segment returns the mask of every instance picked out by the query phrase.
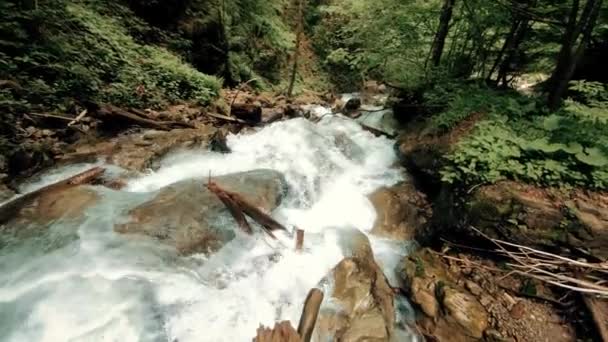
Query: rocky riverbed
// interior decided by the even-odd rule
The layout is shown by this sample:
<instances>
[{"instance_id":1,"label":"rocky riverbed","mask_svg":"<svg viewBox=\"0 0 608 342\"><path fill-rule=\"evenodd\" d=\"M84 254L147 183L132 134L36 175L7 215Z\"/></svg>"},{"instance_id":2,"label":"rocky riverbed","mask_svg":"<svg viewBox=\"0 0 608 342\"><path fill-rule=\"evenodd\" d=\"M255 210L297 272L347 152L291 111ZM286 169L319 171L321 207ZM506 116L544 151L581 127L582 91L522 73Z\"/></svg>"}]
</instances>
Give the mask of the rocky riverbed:
<instances>
[{"instance_id":1,"label":"rocky riverbed","mask_svg":"<svg viewBox=\"0 0 608 342\"><path fill-rule=\"evenodd\" d=\"M96 184L54 189L26 204L0 227L0 312L7 341L97 340L102 338L129 340L230 341L251 340L259 323L272 327L275 321L289 320L296 325L307 290L316 286L326 292L312 340L316 341L413 341L425 339L441 341L571 341L598 336L588 311L580 305L580 297L512 273L492 254L493 246L468 227L472 226L486 236L555 252L561 249L579 250L583 256L605 261L608 203L606 194L544 189L508 181L461 190L442 184L437 172L443 163L442 156L470 130L470 122L461 125L448 135L434 136L416 121L399 128L391 111L369 106L384 103L383 94L365 95L362 107L356 96L345 96L333 108L308 103L289 106L247 94L247 103L260 102L265 119L285 112L278 121L261 127L246 128L197 123L195 128L165 131L141 130L93 143L79 143L61 157L59 167L23 184L20 191L29 192L94 165L107 168L104 178ZM289 227L272 241L254 224L255 236L243 235L222 202L205 187L209 179L239 194ZM295 228L305 229L304 251L295 253L292 239ZM594 300L594 309L605 310L605 302ZM396 141L387 138L401 132Z\"/></svg>"}]
</instances>

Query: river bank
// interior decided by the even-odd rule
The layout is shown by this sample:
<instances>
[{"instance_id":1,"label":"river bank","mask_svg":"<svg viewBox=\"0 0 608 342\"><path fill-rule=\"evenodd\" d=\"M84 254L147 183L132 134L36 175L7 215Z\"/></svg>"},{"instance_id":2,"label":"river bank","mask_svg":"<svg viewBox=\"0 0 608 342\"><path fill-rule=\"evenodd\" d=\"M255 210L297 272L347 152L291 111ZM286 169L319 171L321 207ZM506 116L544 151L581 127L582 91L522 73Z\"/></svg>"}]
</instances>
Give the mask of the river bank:
<instances>
[{"instance_id":1,"label":"river bank","mask_svg":"<svg viewBox=\"0 0 608 342\"><path fill-rule=\"evenodd\" d=\"M312 287L321 287L326 293L314 338L341 340L415 340L423 337L444 341L544 341L570 341L599 335L580 297L510 271L488 238L502 239L553 252L569 247L601 260L605 255L602 233L606 207L604 194L576 192L565 194L509 182L464 189L443 184L439 176L443 155L474 126L467 121L445 136L424 135L424 124L415 120L403 127L382 118L387 114L368 96L347 96L331 105L311 96L289 103L283 98L237 91L225 93L225 103L236 100L262 109L261 123L251 125L225 119L227 109L212 109L213 116L184 107L171 119L186 118L193 127L165 131L144 129L78 143L56 160L72 166L44 174L39 182L28 181L19 188L25 193L90 166L101 165L110 171L100 185L53 192L25 207L10 223L3 225L4 305L23 305L19 317L41 328L28 337L40 339L62 336L57 327L64 325L72 338L91 338L110 328L134 338L194 340L202 338L215 341L250 339L259 323L271 326L275 320L297 320L305 294ZM209 174L230 188L245 195L281 221L306 230L305 253L294 253L290 234L280 236L278 243L241 235L221 203L202 190ZM84 327L68 315L52 319L41 308L55 301L67 301L86 318ZM107 319L95 320L96 311L76 305L77 297L88 298L95 295L108 311ZM41 279L35 272L49 256L59 269ZM58 279L70 284L71 296L55 287ZM142 294L129 303L120 295L144 289ZM9 324L14 341L26 336ZM573 202L571 215L559 209ZM29 255L18 268L11 262ZM396 131L401 132L396 142L388 138ZM587 306L603 310L601 301ZM77 264L65 258L84 258ZM113 294L109 289L118 286L121 290ZM475 226L485 237L467 227ZM369 119L380 112L380 120ZM377 124L371 132L366 126Z\"/></svg>"}]
</instances>

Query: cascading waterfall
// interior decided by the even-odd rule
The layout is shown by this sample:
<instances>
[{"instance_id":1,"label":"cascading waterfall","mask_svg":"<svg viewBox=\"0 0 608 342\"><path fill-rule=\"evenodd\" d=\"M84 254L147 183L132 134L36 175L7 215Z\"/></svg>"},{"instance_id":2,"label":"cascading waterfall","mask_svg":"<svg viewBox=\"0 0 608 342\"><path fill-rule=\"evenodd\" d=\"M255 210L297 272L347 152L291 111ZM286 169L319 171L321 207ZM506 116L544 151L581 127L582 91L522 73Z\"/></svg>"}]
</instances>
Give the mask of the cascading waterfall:
<instances>
[{"instance_id":1,"label":"cascading waterfall","mask_svg":"<svg viewBox=\"0 0 608 342\"><path fill-rule=\"evenodd\" d=\"M73 226L59 220L39 236L13 243L2 241L0 254L0 341L251 341L259 324L273 325L276 320L290 320L297 324L305 295L344 257L339 238L342 229L357 228L364 232L371 230L376 213L366 196L376 188L391 185L406 178L405 174L397 166L392 141L365 131L355 122L345 117L330 115L315 124L301 118L274 123L252 134L228 136L228 144L233 153L221 154L204 150L180 150L164 158L159 169L130 181L126 189L119 191L95 187L102 200L85 212L85 221ZM114 224L124 222L128 210L150 198L158 189L181 180L221 175L262 168L273 169L283 173L290 187L289 193L272 215L290 227L296 226L306 230L304 253L294 253L292 239L285 234L279 236L279 241L270 241L261 233L251 236L240 235L213 255L177 256L175 251L154 241L130 238L113 232ZM370 237L375 254L390 281L395 281L394 268L408 250L407 244ZM27 185L32 189L74 173L89 165L76 165L51 173L39 183ZM227 217L226 224L236 224Z\"/></svg>"}]
</instances>

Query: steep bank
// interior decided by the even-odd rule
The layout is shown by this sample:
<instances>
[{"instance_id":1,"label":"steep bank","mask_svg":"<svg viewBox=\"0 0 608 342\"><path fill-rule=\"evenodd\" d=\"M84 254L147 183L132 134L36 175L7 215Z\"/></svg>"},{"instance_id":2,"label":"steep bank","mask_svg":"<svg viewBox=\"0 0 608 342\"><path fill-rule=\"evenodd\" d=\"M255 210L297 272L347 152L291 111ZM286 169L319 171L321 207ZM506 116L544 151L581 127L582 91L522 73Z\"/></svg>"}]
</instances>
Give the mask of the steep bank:
<instances>
[{"instance_id":1,"label":"steep bank","mask_svg":"<svg viewBox=\"0 0 608 342\"><path fill-rule=\"evenodd\" d=\"M592 289L597 280L583 276L566 264L553 268L526 268L527 274L517 267L533 267L526 258L519 260L503 252L491 239L508 242L507 251L523 253L554 253L546 259L549 263L563 257L583 262L590 267L605 267L608 228L606 192L580 188L560 188L527 184L522 181L505 180L489 183L447 182L445 173L454 163L453 155L469 141L476 139L482 126L477 124L488 118L482 114L474 114L445 130L438 130L431 119L413 120L398 139L397 148L400 152L402 162L414 176L414 182L430 199L434 213L429 223L416 230L414 236L424 246L430 247L409 256L404 267L405 291L411 296L414 303L424 314L419 323L424 333L443 341L463 340L537 340L570 341L591 336L600 340L605 327L602 318L607 306L606 300L596 300L594 295L566 288L560 285L583 287L585 291ZM552 276L558 269L565 278L556 279ZM576 318L565 314L563 310L571 310ZM522 251L520 246L535 249ZM594 275L602 278L601 272Z\"/></svg>"}]
</instances>

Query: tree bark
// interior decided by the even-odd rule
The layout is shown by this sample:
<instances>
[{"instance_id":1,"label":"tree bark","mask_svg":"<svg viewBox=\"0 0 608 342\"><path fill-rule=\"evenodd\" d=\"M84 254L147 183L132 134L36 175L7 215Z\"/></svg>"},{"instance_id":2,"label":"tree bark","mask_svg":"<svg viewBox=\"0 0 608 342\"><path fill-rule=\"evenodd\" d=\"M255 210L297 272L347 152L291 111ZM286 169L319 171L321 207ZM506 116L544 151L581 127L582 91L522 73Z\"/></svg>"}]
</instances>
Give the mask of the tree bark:
<instances>
[{"instance_id":1,"label":"tree bark","mask_svg":"<svg viewBox=\"0 0 608 342\"><path fill-rule=\"evenodd\" d=\"M445 42L449 32L451 19L452 19L453 11L455 0L445 0L442 8L439 25L436 33L432 47L431 54L431 64L433 67L437 67L440 65L441 59L445 45Z\"/></svg>"},{"instance_id":2,"label":"tree bark","mask_svg":"<svg viewBox=\"0 0 608 342\"><path fill-rule=\"evenodd\" d=\"M558 56L557 64L548 83L549 87L548 105L551 110L556 110L559 106L568 89L568 85L576 69L578 62L584 54L585 49L591 38L593 29L598 18L601 5L603 0L587 0L579 19L580 0L573 0L572 8L569 15L567 27L563 37L562 46Z\"/></svg>"},{"instance_id":3,"label":"tree bark","mask_svg":"<svg viewBox=\"0 0 608 342\"><path fill-rule=\"evenodd\" d=\"M496 81L496 84L505 87L508 85L507 77L508 73L511 68L511 64L515 61L520 45L524 38L529 28L529 21L527 19L519 21L511 41L506 50L506 55L500 64Z\"/></svg>"}]
</instances>

